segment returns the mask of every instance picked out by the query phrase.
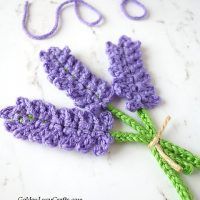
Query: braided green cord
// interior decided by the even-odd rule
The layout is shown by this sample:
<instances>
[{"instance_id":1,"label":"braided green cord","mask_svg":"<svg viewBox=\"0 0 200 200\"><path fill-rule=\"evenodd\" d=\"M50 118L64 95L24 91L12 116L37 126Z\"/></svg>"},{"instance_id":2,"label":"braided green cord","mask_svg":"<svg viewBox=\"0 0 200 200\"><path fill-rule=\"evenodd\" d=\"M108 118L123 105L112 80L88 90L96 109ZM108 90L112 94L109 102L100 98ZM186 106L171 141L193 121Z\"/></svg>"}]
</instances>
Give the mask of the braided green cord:
<instances>
[{"instance_id":1,"label":"braided green cord","mask_svg":"<svg viewBox=\"0 0 200 200\"><path fill-rule=\"evenodd\" d=\"M167 152L167 155L171 157L174 161L175 158L177 158L176 162L180 162L179 159L183 160L184 161L193 166L193 168L195 168L200 169L200 158L194 155L190 152L185 149L171 143L167 141L162 139L161 141L160 139L160 143L161 145L163 150ZM149 115L147 110L143 109L141 109L137 111L138 115L146 126L147 127L149 127L149 129L153 128L153 133L156 130L154 125ZM190 172L186 170L185 173L187 174ZM189 168L188 166L187 168ZM190 168L191 170L191 167ZM191 172L192 174L192 171Z\"/></svg>"},{"instance_id":2,"label":"braided green cord","mask_svg":"<svg viewBox=\"0 0 200 200\"><path fill-rule=\"evenodd\" d=\"M191 175L194 169L194 166L183 159L182 159L167 149L165 149L163 148L164 153L166 154L173 160L183 168L183 173L189 175L190 173Z\"/></svg>"},{"instance_id":3,"label":"braided green cord","mask_svg":"<svg viewBox=\"0 0 200 200\"><path fill-rule=\"evenodd\" d=\"M174 186L176 189L182 200L192 200L193 198L188 188L184 183L179 174L166 163L161 157L159 153L156 149L157 148L152 148L152 150L151 151L154 156L165 173L171 181Z\"/></svg>"},{"instance_id":4,"label":"braided green cord","mask_svg":"<svg viewBox=\"0 0 200 200\"><path fill-rule=\"evenodd\" d=\"M195 167L195 168L200 169L200 158L196 156L187 150L176 145L169 142L165 140L161 140L160 143L164 150L166 149L170 151L171 152L172 152L177 156L178 156L182 159L183 159Z\"/></svg>"},{"instance_id":5,"label":"braided green cord","mask_svg":"<svg viewBox=\"0 0 200 200\"><path fill-rule=\"evenodd\" d=\"M113 138L114 138L116 142L123 143L134 142L138 142L144 144L148 144L149 142L147 141L150 141L146 139L148 138L145 138L142 134L138 134L128 133L117 131L111 131L110 133Z\"/></svg>"},{"instance_id":6,"label":"braided green cord","mask_svg":"<svg viewBox=\"0 0 200 200\"><path fill-rule=\"evenodd\" d=\"M110 104L107 109L117 118L138 132L138 134L130 133L126 133L118 131L112 131L111 134L113 138L114 138L116 142L138 142L146 145L150 143L154 137L156 133L156 129L149 115L147 110L143 109L138 110L137 113L144 125L144 126L131 117L121 111ZM165 140L161 139L160 144L165 154L169 156L173 160L182 167L184 174L191 174L195 168L200 170L200 158L194 155L190 152L185 149L171 143ZM171 181L178 193L182 200L192 200L193 198L189 190L182 180L179 174L162 158L160 154L154 146L151 151L154 156L165 173Z\"/></svg>"},{"instance_id":7,"label":"braided green cord","mask_svg":"<svg viewBox=\"0 0 200 200\"><path fill-rule=\"evenodd\" d=\"M109 104L107 108L108 108L108 109L113 115L114 116L119 119L123 122L131 127L135 130L141 133L144 133L145 131L144 127L139 123L131 117L121 111L113 106L112 104Z\"/></svg>"},{"instance_id":8,"label":"braided green cord","mask_svg":"<svg viewBox=\"0 0 200 200\"><path fill-rule=\"evenodd\" d=\"M146 109L141 109L137 111L139 116L145 125L145 128L135 120L131 117L121 111L110 104L108 107L109 111L116 117L128 125L141 134L145 134L146 136L148 135L149 137L155 134L156 130L154 125ZM178 156L179 156L190 163L195 167L200 169L200 158L197 157L190 152L185 149L171 143L167 141L162 139L160 142L161 145L163 149L167 149L169 150ZM151 141L150 139L149 143Z\"/></svg>"},{"instance_id":9,"label":"braided green cord","mask_svg":"<svg viewBox=\"0 0 200 200\"><path fill-rule=\"evenodd\" d=\"M169 150L167 154L170 152L170 157L173 156L173 158L178 157L180 157L176 160L179 162L179 158L183 160L189 162L187 163L193 166L198 169L200 168L200 158L199 158L195 156L190 152L167 141L163 140L160 141L163 150ZM139 116L142 120L145 125L146 123L146 127L149 127L155 130L155 127L146 109L141 109L137 111L137 112ZM173 151L173 154L172 153ZM174 157L173 155L174 154Z\"/></svg>"},{"instance_id":10,"label":"braided green cord","mask_svg":"<svg viewBox=\"0 0 200 200\"><path fill-rule=\"evenodd\" d=\"M188 188L185 185L181 179L179 174L166 163L161 157L156 148L153 148L151 151L155 157L159 164L171 181L179 194L182 200L192 200L192 197L190 193ZM126 133L117 131L113 131L112 130L111 135L115 138L116 142L137 142L145 144L147 144L149 143L149 139L146 139L148 138L143 136L145 135L140 134ZM190 170L188 164L183 161L176 159L173 160L180 161L179 163L177 162L179 164L182 166L186 174L189 174ZM173 155L172 158L174 158Z\"/></svg>"},{"instance_id":11,"label":"braided green cord","mask_svg":"<svg viewBox=\"0 0 200 200\"><path fill-rule=\"evenodd\" d=\"M197 163L200 163L200 158L192 154L186 150L178 146L179 150L186 151L189 153L190 153L190 158L189 160L187 154L184 158L184 153L179 155L176 154L172 151L164 146L162 145L166 143L163 139L162 141L161 139L160 144L164 152L173 160L183 168L183 173L186 174L190 174L193 172L194 168L199 168L199 164L198 166ZM126 133L118 131L113 131L112 130L111 135L115 138L116 142L138 142L144 144L149 144L149 143L151 140L152 139L141 134ZM176 146L169 142L167 142L167 143L171 145L168 146ZM195 161L197 162L194 162Z\"/></svg>"},{"instance_id":12,"label":"braided green cord","mask_svg":"<svg viewBox=\"0 0 200 200\"><path fill-rule=\"evenodd\" d=\"M156 134L156 130L154 125L148 113L145 109L139 109L137 112L138 115L144 124L147 131L146 135L147 134L151 136L155 135Z\"/></svg>"},{"instance_id":13,"label":"braided green cord","mask_svg":"<svg viewBox=\"0 0 200 200\"><path fill-rule=\"evenodd\" d=\"M182 200L186 200L193 199L191 194L189 190L181 179L179 174L172 169L161 157L156 148L152 148L152 152L155 157L162 168L171 181L175 187ZM183 168L183 172L187 174L190 173L192 173L193 169L193 167L188 163L178 157L177 156L174 152L178 152L177 149L180 151L181 150L180 146L178 149L174 144L172 148L176 150L171 152L169 151L167 151L167 149L161 145L163 149L164 153L165 151L169 157L171 156L173 160L177 161ZM154 126L149 115L148 115L146 110L142 109L138 112L139 117L141 117L142 121L154 130L155 130ZM193 157L195 157L191 154L190 152L190 156ZM185 157L187 158L188 154L186 154ZM182 150L183 151L185 152L186 151Z\"/></svg>"}]
</instances>

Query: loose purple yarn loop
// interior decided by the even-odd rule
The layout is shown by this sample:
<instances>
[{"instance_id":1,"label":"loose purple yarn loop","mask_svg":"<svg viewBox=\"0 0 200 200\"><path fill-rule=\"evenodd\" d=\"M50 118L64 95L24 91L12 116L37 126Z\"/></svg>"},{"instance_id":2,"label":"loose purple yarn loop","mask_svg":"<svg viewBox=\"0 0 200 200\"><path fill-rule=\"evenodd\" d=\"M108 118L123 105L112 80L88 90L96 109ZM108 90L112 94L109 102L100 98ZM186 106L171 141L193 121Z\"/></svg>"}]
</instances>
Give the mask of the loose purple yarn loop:
<instances>
[{"instance_id":1,"label":"loose purple yarn loop","mask_svg":"<svg viewBox=\"0 0 200 200\"><path fill-rule=\"evenodd\" d=\"M125 15L127 17L132 20L139 20L144 19L147 15L147 10L145 6L143 4L136 0L123 0L121 4L121 7L122 11ZM133 16L129 14L126 7L129 2L133 2L134 3L140 7L142 8L143 12L144 13L140 16Z\"/></svg>"},{"instance_id":2,"label":"loose purple yarn loop","mask_svg":"<svg viewBox=\"0 0 200 200\"><path fill-rule=\"evenodd\" d=\"M68 109L70 108L64 108L58 109L53 105L49 103L46 103L41 100L36 100L30 101L29 99L21 97L17 99L15 106L10 106L1 110L0 111L0 118L3 118L5 120L4 124L6 128L9 132L12 132L15 137L21 139L39 143L46 144L53 147L59 147L63 149L70 150L76 149L78 151L84 153L91 151L96 155L102 155L106 153L109 149L110 145L113 143L113 139L109 133L109 131L112 127L113 121L112 114L108 111L101 112L98 116L89 111L84 111L80 109L76 108Z\"/></svg>"},{"instance_id":3,"label":"loose purple yarn loop","mask_svg":"<svg viewBox=\"0 0 200 200\"><path fill-rule=\"evenodd\" d=\"M30 32L27 27L28 15L29 15L28 10L29 12L29 2L27 1L25 2L24 9L24 13L23 17L22 24L23 29L28 36L33 39L40 40L46 39L52 37L58 30L59 24L59 20L62 10L63 7L68 4L73 3L74 3L74 6L75 12L79 20L83 23L89 26L97 26L103 19L103 17L99 11L89 4L82 0L67 0L59 5L56 11L55 22L53 27L48 33L40 35L36 35ZM81 4L85 6L89 9L96 13L98 15L98 19L95 21L91 22L87 22L81 15L79 9L79 7Z\"/></svg>"},{"instance_id":4,"label":"loose purple yarn loop","mask_svg":"<svg viewBox=\"0 0 200 200\"><path fill-rule=\"evenodd\" d=\"M75 12L79 20L83 23L89 26L95 26L99 24L100 24L100 23L103 19L103 17L99 11L95 8L89 4L85 2L82 0L76 0L74 1L75 5ZM82 18L80 12L79 7L81 4L86 6L88 8L95 12L98 16L98 19L96 21L90 22L87 21Z\"/></svg>"}]
</instances>

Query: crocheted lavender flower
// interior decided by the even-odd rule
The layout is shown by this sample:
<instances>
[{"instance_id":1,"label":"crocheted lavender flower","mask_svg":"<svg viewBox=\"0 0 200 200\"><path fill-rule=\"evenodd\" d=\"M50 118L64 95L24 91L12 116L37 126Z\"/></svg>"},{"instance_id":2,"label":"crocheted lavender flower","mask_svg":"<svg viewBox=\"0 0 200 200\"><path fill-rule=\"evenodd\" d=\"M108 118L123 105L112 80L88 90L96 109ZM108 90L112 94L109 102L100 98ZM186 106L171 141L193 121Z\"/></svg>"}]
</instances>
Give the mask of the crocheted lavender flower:
<instances>
[{"instance_id":1,"label":"crocheted lavender flower","mask_svg":"<svg viewBox=\"0 0 200 200\"><path fill-rule=\"evenodd\" d=\"M106 51L110 61L110 66L109 70L114 77L113 83L113 87L115 92L118 96L123 97L127 99L126 106L130 111L135 111L141 108L153 108L159 103L160 99L158 95L157 95L153 86L151 83L150 77L144 68L141 56L141 52L140 47L141 43L139 41L133 42L130 38L126 36L122 36L119 40L118 45L112 44L111 42L107 42Z\"/></svg>"},{"instance_id":2,"label":"crocheted lavender flower","mask_svg":"<svg viewBox=\"0 0 200 200\"><path fill-rule=\"evenodd\" d=\"M112 137L110 136L109 131L112 127L113 120L111 114L107 111L103 112L96 116L91 112L87 111L83 111L77 108L69 109L65 108L57 109L51 104L45 103L40 100L35 100L31 101L25 98L18 98L15 106L11 106L4 109L0 111L0 117L5 119L5 126L7 130L13 133L15 137L25 140L35 141L35 142L47 144L51 146L57 146L67 150L75 149L85 153L91 150L93 151L95 155L101 155L107 152L112 141Z\"/></svg>"},{"instance_id":3,"label":"crocheted lavender flower","mask_svg":"<svg viewBox=\"0 0 200 200\"><path fill-rule=\"evenodd\" d=\"M89 71L80 61L70 54L70 49L67 47L62 50L56 47L50 47L47 52L43 51L40 52L40 57L44 64L45 71L46 71L51 82L56 85L60 89L66 91L67 95L71 97L75 101L75 105L76 105L82 108L88 108L90 109L96 107L105 107L111 100L114 94L114 92L112 88L107 82L102 80L98 78Z\"/></svg>"}]
</instances>

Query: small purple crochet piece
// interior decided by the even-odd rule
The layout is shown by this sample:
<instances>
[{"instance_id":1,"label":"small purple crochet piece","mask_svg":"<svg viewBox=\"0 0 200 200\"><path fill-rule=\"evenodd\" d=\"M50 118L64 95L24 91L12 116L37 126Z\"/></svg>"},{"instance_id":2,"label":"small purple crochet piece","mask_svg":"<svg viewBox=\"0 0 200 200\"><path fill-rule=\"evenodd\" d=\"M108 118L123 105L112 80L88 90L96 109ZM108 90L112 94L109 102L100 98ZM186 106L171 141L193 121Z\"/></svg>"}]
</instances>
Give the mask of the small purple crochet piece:
<instances>
[{"instance_id":1,"label":"small purple crochet piece","mask_svg":"<svg viewBox=\"0 0 200 200\"><path fill-rule=\"evenodd\" d=\"M35 100L31 101L25 98L18 98L15 106L11 106L4 109L0 111L0 117L5 119L5 126L8 131L13 133L14 136L21 139L26 140L32 141L49 145L55 147L57 146L63 149L70 150L75 149L81 152L85 153L91 150L93 151L95 155L100 155L105 154L108 150L113 140L108 131L112 128L113 120L111 113L107 111L102 112L97 116L92 113L88 111L84 111L77 108L70 109L66 108L57 109L52 104L46 103L40 100Z\"/></svg>"},{"instance_id":2,"label":"small purple crochet piece","mask_svg":"<svg viewBox=\"0 0 200 200\"><path fill-rule=\"evenodd\" d=\"M118 96L123 97L127 99L126 106L130 111L135 111L141 108L145 108L150 109L154 107L159 103L160 99L158 95L157 95L153 86L151 83L150 77L144 68L141 56L141 48L140 50L141 43L138 41L133 42L130 38L126 36L122 36L119 40L118 46L110 42L107 42L106 51L108 56L110 60L110 66L109 70L114 77L113 83L113 87L115 92Z\"/></svg>"},{"instance_id":3,"label":"small purple crochet piece","mask_svg":"<svg viewBox=\"0 0 200 200\"><path fill-rule=\"evenodd\" d=\"M88 70L80 61L70 54L70 49L66 46L63 50L56 47L50 47L47 52L45 51L40 51L40 57L44 64L45 71L48 73L48 77L50 81L60 89L65 91L70 97L74 100L76 105L82 108L86 108L90 109L95 108L105 108L106 106L111 100L114 94L112 87L105 81L97 77Z\"/></svg>"}]
</instances>

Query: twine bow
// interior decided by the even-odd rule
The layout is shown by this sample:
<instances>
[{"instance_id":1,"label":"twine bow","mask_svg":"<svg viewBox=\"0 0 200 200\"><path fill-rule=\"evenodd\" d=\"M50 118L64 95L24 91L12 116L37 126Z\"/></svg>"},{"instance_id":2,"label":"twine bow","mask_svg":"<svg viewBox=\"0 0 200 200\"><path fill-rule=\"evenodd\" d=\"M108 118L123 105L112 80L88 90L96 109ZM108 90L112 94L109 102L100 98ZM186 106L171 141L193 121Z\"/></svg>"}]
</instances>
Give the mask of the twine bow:
<instances>
[{"instance_id":1,"label":"twine bow","mask_svg":"<svg viewBox=\"0 0 200 200\"><path fill-rule=\"evenodd\" d=\"M156 148L162 158L176 171L180 173L181 171L182 173L182 167L171 159L170 157L166 155L162 149L162 148L159 143L161 138L162 138L163 133L171 118L170 116L167 116L163 123L162 127L160 129L152 140L148 145L148 146L150 149L154 147Z\"/></svg>"},{"instance_id":2,"label":"twine bow","mask_svg":"<svg viewBox=\"0 0 200 200\"><path fill-rule=\"evenodd\" d=\"M186 174L190 174L195 170L200 169L200 157L193 154L189 151L174 144L166 140L162 139L163 133L170 119L169 115L166 119L165 119L161 128L157 132L151 119L146 109L141 109L136 112L142 122L142 124L113 106L113 105L109 104L108 109L115 117L129 126L134 129L135 133L130 133L119 131L112 131L111 134L116 142L124 143L129 142L136 142L141 143L146 145L150 148L153 155L158 162L160 166L171 181L174 187L176 188L177 192L182 200L193 200L193 196L181 177L181 174L182 173ZM176 172L181 172L180 174Z\"/></svg>"}]
</instances>

